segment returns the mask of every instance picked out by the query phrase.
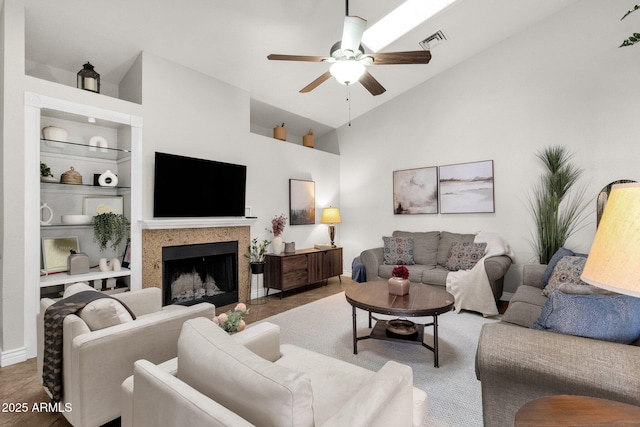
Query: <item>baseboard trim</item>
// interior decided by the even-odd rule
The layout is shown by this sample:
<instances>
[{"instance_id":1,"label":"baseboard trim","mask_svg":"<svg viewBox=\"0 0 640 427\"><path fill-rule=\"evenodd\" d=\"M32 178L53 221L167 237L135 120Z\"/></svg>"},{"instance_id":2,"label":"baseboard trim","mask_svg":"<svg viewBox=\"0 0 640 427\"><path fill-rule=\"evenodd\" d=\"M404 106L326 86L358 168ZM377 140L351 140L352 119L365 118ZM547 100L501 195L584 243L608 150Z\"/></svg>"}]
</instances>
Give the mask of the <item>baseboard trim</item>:
<instances>
[{"instance_id":1,"label":"baseboard trim","mask_svg":"<svg viewBox=\"0 0 640 427\"><path fill-rule=\"evenodd\" d=\"M27 352L25 347L21 347L21 348L0 352L0 367L4 367L26 361L27 359Z\"/></svg>"}]
</instances>

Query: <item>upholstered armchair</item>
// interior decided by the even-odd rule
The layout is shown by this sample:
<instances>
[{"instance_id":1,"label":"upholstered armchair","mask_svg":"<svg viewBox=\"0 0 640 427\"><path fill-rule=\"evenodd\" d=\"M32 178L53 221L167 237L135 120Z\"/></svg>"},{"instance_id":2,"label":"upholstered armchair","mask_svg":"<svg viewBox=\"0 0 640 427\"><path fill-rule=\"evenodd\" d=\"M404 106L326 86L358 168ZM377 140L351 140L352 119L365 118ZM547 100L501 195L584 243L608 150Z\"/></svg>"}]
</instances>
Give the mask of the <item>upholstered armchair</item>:
<instances>
[{"instance_id":1,"label":"upholstered armchair","mask_svg":"<svg viewBox=\"0 0 640 427\"><path fill-rule=\"evenodd\" d=\"M427 405L425 392L413 387L413 375L410 367L389 360L377 373L334 358L288 344L280 345L279 326L266 322L253 325L241 332L230 336L215 324L205 319L193 319L184 323L178 344L178 357L159 365L142 360L136 362L133 375L122 384L122 427L164 427L189 425L232 426L275 425L372 427L379 426L406 426L419 425L425 418Z\"/></svg>"},{"instance_id":2,"label":"upholstered armchair","mask_svg":"<svg viewBox=\"0 0 640 427\"><path fill-rule=\"evenodd\" d=\"M158 364L177 356L177 342L182 325L186 320L203 316L211 319L215 314L215 307L208 303L201 303L189 307L173 305L162 307L162 296L160 288L146 288L142 290L117 294L113 297L124 303L135 315L135 319L101 328L81 312L67 315L63 323L62 375L63 395L61 402L71 409L63 414L73 426L78 427L102 425L120 416L120 387L122 382L133 373L134 361L144 358ZM42 379L44 351L44 312L56 301L45 298L41 302L38 318L38 358L37 362L39 378Z\"/></svg>"}]
</instances>

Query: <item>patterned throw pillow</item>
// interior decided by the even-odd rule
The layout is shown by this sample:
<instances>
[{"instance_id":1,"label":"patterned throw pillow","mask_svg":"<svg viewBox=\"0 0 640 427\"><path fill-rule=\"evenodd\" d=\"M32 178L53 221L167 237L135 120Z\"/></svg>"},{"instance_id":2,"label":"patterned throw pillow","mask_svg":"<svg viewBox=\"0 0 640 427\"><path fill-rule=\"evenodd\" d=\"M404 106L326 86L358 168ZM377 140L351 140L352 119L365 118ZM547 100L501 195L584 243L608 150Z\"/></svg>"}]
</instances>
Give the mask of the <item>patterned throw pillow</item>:
<instances>
[{"instance_id":1,"label":"patterned throw pillow","mask_svg":"<svg viewBox=\"0 0 640 427\"><path fill-rule=\"evenodd\" d=\"M404 237L387 237L383 237L384 245L383 251L384 257L384 264L391 265L411 265L415 264L413 255L414 243L412 238Z\"/></svg>"},{"instance_id":2,"label":"patterned throw pillow","mask_svg":"<svg viewBox=\"0 0 640 427\"><path fill-rule=\"evenodd\" d=\"M543 295L548 296L562 284L587 285L580 278L587 258L579 256L565 256L557 262L552 274L547 285L542 292Z\"/></svg>"},{"instance_id":3,"label":"patterned throw pillow","mask_svg":"<svg viewBox=\"0 0 640 427\"><path fill-rule=\"evenodd\" d=\"M445 266L449 271L468 270L472 269L483 256L486 248L486 243L453 242L451 245Z\"/></svg>"},{"instance_id":4,"label":"patterned throw pillow","mask_svg":"<svg viewBox=\"0 0 640 427\"><path fill-rule=\"evenodd\" d=\"M562 247L560 247L552 257L547 264L547 267L543 275L542 280L542 288L546 287L553 273L554 268L560 260L566 256L574 256L587 257L587 254L576 253L569 249Z\"/></svg>"}]
</instances>

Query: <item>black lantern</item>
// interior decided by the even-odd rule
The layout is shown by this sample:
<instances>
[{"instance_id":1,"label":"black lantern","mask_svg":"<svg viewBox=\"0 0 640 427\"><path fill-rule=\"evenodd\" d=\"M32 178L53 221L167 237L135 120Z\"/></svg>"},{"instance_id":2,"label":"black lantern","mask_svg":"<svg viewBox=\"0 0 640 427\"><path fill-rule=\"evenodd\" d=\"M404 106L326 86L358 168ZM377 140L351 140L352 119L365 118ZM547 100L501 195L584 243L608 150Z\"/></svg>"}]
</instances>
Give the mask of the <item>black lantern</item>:
<instances>
[{"instance_id":1,"label":"black lantern","mask_svg":"<svg viewBox=\"0 0 640 427\"><path fill-rule=\"evenodd\" d=\"M98 93L100 93L100 75L95 71L93 66L88 62L82 66L84 68L77 73L77 86L78 88Z\"/></svg>"}]
</instances>

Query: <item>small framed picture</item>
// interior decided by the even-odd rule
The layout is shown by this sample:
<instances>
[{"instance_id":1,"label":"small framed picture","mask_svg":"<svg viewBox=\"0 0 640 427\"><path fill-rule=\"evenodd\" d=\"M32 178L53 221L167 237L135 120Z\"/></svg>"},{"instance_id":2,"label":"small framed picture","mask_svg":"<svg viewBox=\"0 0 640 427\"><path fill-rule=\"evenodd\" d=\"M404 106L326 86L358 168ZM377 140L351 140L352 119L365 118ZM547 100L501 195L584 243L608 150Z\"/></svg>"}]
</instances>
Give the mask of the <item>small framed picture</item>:
<instances>
[{"instance_id":1,"label":"small framed picture","mask_svg":"<svg viewBox=\"0 0 640 427\"><path fill-rule=\"evenodd\" d=\"M112 197L85 197L83 201L83 214L88 215L96 215L111 212L117 214L123 214L123 196L114 196Z\"/></svg>"},{"instance_id":2,"label":"small framed picture","mask_svg":"<svg viewBox=\"0 0 640 427\"><path fill-rule=\"evenodd\" d=\"M290 179L290 214L289 219L290 225L300 225L315 224L315 181Z\"/></svg>"},{"instance_id":3,"label":"small framed picture","mask_svg":"<svg viewBox=\"0 0 640 427\"><path fill-rule=\"evenodd\" d=\"M72 251L79 252L78 237L61 237L59 238L45 238L42 243L43 259L43 263L44 271L48 273L66 271L67 269L67 260Z\"/></svg>"},{"instance_id":4,"label":"small framed picture","mask_svg":"<svg viewBox=\"0 0 640 427\"><path fill-rule=\"evenodd\" d=\"M123 257L122 264L121 262L122 267L127 268L131 267L130 266L131 258L131 249L130 244L127 244L125 250Z\"/></svg>"}]
</instances>

